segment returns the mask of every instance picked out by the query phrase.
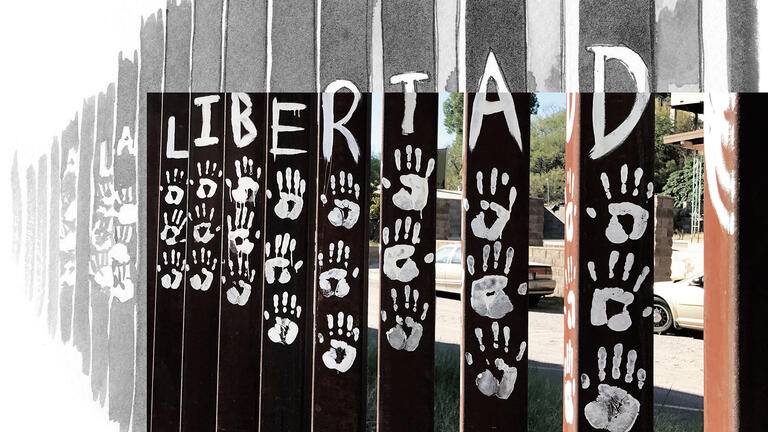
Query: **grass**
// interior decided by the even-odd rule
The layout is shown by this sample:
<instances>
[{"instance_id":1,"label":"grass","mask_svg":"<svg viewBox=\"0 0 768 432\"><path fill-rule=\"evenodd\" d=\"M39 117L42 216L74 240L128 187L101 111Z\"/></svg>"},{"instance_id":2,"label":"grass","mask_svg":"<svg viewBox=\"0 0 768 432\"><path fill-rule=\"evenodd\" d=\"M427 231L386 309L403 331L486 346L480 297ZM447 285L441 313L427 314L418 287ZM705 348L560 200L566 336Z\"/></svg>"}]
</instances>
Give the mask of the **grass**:
<instances>
[{"instance_id":1,"label":"grass","mask_svg":"<svg viewBox=\"0 0 768 432\"><path fill-rule=\"evenodd\" d=\"M460 359L459 346L438 345L436 349L435 368L435 431L458 431L459 417ZM528 432L554 432L562 430L562 384L560 380L546 377L536 370L529 368L529 397ZM688 418L682 419L668 409L656 408L654 420L654 432L690 432L703 430L703 420L700 415L693 419ZM376 431L376 382L377 360L376 338L372 336L369 340L368 354L368 374L367 378L368 394L367 431L372 432Z\"/></svg>"}]
</instances>

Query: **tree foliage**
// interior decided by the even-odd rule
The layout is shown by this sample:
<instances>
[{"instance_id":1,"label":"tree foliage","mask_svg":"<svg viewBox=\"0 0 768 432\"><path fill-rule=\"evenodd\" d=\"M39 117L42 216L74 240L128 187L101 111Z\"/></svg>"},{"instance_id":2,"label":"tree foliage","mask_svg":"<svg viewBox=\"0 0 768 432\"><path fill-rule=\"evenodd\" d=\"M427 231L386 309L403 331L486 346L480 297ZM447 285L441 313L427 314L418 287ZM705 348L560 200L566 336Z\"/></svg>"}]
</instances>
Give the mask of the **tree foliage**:
<instances>
[{"instance_id":1,"label":"tree foliage","mask_svg":"<svg viewBox=\"0 0 768 432\"><path fill-rule=\"evenodd\" d=\"M670 173L663 190L663 194L673 197L676 207L684 207L686 203L692 202L697 197L694 197L694 184L693 179L697 157L691 157L686 160L682 169ZM703 187L698 197L700 203L703 199Z\"/></svg>"}]
</instances>

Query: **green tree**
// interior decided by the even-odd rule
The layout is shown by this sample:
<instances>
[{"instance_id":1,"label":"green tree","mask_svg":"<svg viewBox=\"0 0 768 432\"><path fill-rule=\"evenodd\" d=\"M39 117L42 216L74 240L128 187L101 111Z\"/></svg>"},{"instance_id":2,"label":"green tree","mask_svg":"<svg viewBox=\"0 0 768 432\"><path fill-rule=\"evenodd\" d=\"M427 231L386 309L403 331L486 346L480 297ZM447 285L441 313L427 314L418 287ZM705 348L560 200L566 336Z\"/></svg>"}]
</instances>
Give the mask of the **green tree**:
<instances>
[{"instance_id":1,"label":"green tree","mask_svg":"<svg viewBox=\"0 0 768 432\"><path fill-rule=\"evenodd\" d=\"M687 159L684 163L683 168L670 173L662 193L673 198L676 206L681 207L695 199L693 190L694 186L693 182L695 167L697 160L701 160L699 156L695 156ZM703 188L698 198L700 203L703 199Z\"/></svg>"},{"instance_id":2,"label":"green tree","mask_svg":"<svg viewBox=\"0 0 768 432\"><path fill-rule=\"evenodd\" d=\"M551 202L560 202L564 200L565 167L565 151L566 117L565 109L561 109L548 115L533 118L531 122L530 163L530 195L547 199Z\"/></svg>"},{"instance_id":3,"label":"green tree","mask_svg":"<svg viewBox=\"0 0 768 432\"><path fill-rule=\"evenodd\" d=\"M464 111L464 93L451 93L449 97L443 104L443 111L445 116L444 125L448 134L455 134L455 139L453 144L448 148L446 156L445 189L459 190L462 185L461 171L462 171ZM533 116L538 112L539 104L536 94L531 92L529 102L529 111Z\"/></svg>"}]
</instances>

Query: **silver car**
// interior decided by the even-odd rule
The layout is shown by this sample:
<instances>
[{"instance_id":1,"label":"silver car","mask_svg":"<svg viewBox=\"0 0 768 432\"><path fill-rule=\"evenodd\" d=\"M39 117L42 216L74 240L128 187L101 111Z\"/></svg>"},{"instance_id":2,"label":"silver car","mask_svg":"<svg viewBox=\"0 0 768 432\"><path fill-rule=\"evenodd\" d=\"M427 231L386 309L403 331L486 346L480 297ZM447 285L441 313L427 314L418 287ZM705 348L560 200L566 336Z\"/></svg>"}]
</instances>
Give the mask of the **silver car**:
<instances>
[{"instance_id":1,"label":"silver car","mask_svg":"<svg viewBox=\"0 0 768 432\"><path fill-rule=\"evenodd\" d=\"M673 327L700 330L704 329L703 311L704 299L704 283L702 274L698 274L692 277L678 281L658 282L654 284L654 301L653 312L654 332L663 333Z\"/></svg>"},{"instance_id":2,"label":"silver car","mask_svg":"<svg viewBox=\"0 0 768 432\"><path fill-rule=\"evenodd\" d=\"M436 290L457 294L461 294L462 286L464 280L463 269L461 259L462 253L460 244L452 244L441 247L437 250L435 255L436 271ZM536 305L543 296L552 294L556 286L556 281L552 279L552 270L550 265L529 262L528 293L530 306Z\"/></svg>"}]
</instances>

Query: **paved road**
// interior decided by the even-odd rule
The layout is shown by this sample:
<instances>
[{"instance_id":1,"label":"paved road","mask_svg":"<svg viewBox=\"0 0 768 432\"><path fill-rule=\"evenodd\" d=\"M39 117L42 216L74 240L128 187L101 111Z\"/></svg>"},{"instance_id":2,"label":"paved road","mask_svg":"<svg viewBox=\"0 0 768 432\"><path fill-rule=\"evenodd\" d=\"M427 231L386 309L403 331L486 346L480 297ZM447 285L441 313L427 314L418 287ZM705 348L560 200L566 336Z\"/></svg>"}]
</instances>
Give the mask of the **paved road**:
<instances>
[{"instance_id":1,"label":"paved road","mask_svg":"<svg viewBox=\"0 0 768 432\"><path fill-rule=\"evenodd\" d=\"M681 332L677 335L654 335L655 405L662 405L681 411L697 412L703 410L703 340L701 333ZM529 312L529 359L534 363L530 366L557 380L562 376L563 346L563 309L562 298L545 298ZM458 300L438 297L436 307L436 341L459 345L461 334L461 306ZM377 329L379 321L379 280L378 269L373 268L369 270L369 308L368 317L369 327Z\"/></svg>"}]
</instances>

